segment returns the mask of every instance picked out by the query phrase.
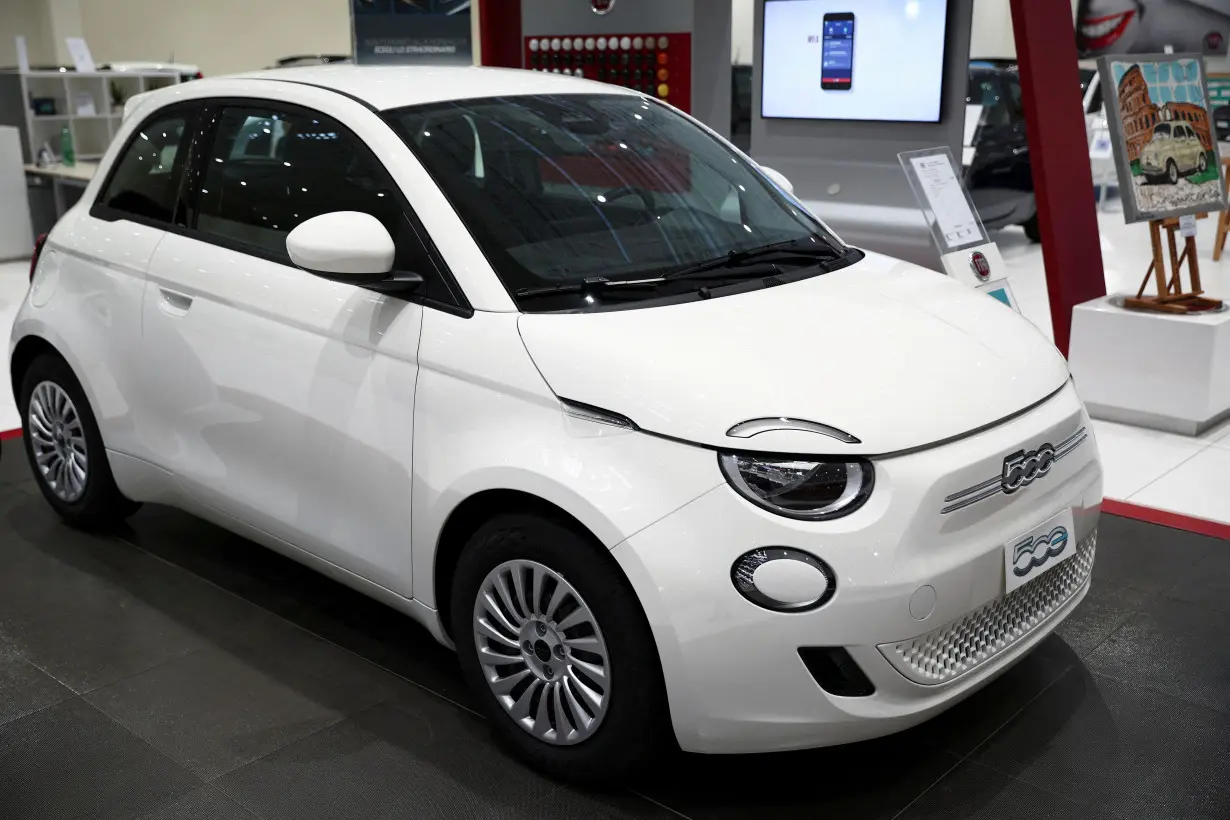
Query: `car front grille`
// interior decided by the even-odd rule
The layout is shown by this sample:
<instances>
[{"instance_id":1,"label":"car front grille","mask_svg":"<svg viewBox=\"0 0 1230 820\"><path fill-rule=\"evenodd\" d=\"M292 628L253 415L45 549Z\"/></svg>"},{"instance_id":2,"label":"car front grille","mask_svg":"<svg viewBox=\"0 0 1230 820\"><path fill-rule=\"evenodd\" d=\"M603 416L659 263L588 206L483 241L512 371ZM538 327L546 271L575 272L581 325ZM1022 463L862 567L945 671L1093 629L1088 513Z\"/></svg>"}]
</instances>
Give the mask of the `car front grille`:
<instances>
[{"instance_id":1,"label":"car front grille","mask_svg":"<svg viewBox=\"0 0 1230 820\"><path fill-rule=\"evenodd\" d=\"M1033 581L936 630L909 640L878 646L887 660L907 678L919 684L936 685L947 683L993 659L1027 636L1044 623L1079 591L1090 575L1095 557L1097 534L1096 529L1079 543L1075 555Z\"/></svg>"}]
</instances>

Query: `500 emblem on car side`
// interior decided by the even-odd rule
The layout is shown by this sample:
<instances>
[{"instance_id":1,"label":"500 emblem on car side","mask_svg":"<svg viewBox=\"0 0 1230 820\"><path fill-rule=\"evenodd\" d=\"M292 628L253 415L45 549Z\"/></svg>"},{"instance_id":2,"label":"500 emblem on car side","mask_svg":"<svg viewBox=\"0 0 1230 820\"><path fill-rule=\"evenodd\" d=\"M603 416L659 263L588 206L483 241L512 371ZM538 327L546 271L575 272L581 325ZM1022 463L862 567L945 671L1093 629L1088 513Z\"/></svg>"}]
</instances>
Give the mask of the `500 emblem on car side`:
<instances>
[{"instance_id":1,"label":"500 emblem on car side","mask_svg":"<svg viewBox=\"0 0 1230 820\"><path fill-rule=\"evenodd\" d=\"M1049 442L1032 451L1018 451L1004 459L1001 482L1004 494L1010 494L1040 478L1048 473L1056 458L1055 448Z\"/></svg>"}]
</instances>

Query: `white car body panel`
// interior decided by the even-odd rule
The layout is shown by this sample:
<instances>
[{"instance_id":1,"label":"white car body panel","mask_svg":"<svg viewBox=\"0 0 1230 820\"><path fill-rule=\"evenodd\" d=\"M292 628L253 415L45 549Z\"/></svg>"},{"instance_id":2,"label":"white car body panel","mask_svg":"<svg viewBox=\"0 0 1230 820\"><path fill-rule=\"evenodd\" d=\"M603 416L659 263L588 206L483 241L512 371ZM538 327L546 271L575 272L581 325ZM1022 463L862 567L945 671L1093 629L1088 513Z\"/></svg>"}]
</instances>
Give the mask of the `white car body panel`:
<instances>
[{"instance_id":1,"label":"white car body panel","mask_svg":"<svg viewBox=\"0 0 1230 820\"><path fill-rule=\"evenodd\" d=\"M430 310L425 317L415 424L415 491L416 597L431 606L436 601L431 583L435 542L449 514L466 499L483 491L505 489L536 496L567 511L609 548L724 482L711 451L566 416L519 341L515 315L477 314L469 320Z\"/></svg>"},{"instance_id":2,"label":"white car body panel","mask_svg":"<svg viewBox=\"0 0 1230 820\"><path fill-rule=\"evenodd\" d=\"M891 666L875 647L928 632L1005 594L1003 545L1070 506L1078 540L1095 531L1101 499L1101 468L1092 434L1034 485L941 516L945 498L999 474L1006 457L1090 426L1061 356L1031 326L993 300L929 271L873 254L847 269L772 288L692 302L598 312L522 314L446 196L393 129L374 110L456 98L556 92L633 93L579 79L528 71L328 66L189 83L141 96L81 200L52 231L14 326L9 355L35 336L59 351L78 375L99 423L117 485L132 500L173 504L286 554L409 614L447 644L440 614L437 547L454 514L483 493L520 493L564 510L616 559L644 609L662 662L676 735L685 749L708 752L766 751L845 742L901 729L948 707L1008 668L1075 606L1088 585L1011 651L943 686L917 686ZM270 99L319 111L342 122L372 149L401 189L474 311L454 312L322 278L173 229L98 220L88 212L118 154L142 121L166 104L213 97ZM717 451L725 448L779 453L875 455L876 486L866 505L830 522L791 520L756 506L733 490L719 469ZM837 595L812 613L776 613L743 599L730 580L734 560L771 544L808 550L836 571ZM796 650L806 646L844 646L877 686L874 697L828 696L802 666ZM861 439L856 445L809 433L776 431L734 440L726 432L739 421L787 415L837 427ZM560 398L628 416L643 430L630 430L569 415ZM916 621L907 602L925 584L936 590L935 611Z\"/></svg>"},{"instance_id":3,"label":"white car body panel","mask_svg":"<svg viewBox=\"0 0 1230 820\"><path fill-rule=\"evenodd\" d=\"M410 505L388 503L388 499L410 497L416 358L424 308L416 304L312 276L294 268L170 233L151 262L144 304L144 345L136 354L145 381L140 403L149 413L139 426L148 439L151 461L175 474L186 491L205 503L406 596L411 596L409 553Z\"/></svg>"},{"instance_id":4,"label":"white car body panel","mask_svg":"<svg viewBox=\"0 0 1230 820\"><path fill-rule=\"evenodd\" d=\"M671 710L680 744L688 751L716 753L779 750L815 746L820 736L832 744L889 734L918 723L988 683L1028 650L1023 646L944 685L923 687L906 680L878 653L877 644L908 638L950 621L1004 594L1003 545L1064 507L1072 506L1078 541L1095 529L1102 496L1102 472L1093 436L1059 463L1038 492L998 497L950 515L939 514L945 496L997 472L1003 459L992 456L1091 424L1071 386L1051 400L1006 424L944 446L877 461L877 488L868 504L846 518L820 524L785 520L752 505L723 485L613 550L647 610L667 677L686 677L686 682L671 691ZM832 564L838 575L838 595L817 611L768 617L741 597L729 583L730 566L749 546L783 543L805 550ZM803 646L845 646L878 689L875 698L848 698L826 695L803 669L795 648ZM921 622L910 616L909 600L923 584L936 588L936 610ZM1044 638L1062 618L1060 614L1030 636L1028 647ZM766 670L798 670L794 673L765 674Z\"/></svg>"},{"instance_id":5,"label":"white car body panel","mask_svg":"<svg viewBox=\"0 0 1230 820\"><path fill-rule=\"evenodd\" d=\"M239 75L236 80L266 80L289 81L327 87L364 100L379 110L460 99L559 93L599 93L638 96L638 92L609 84L553 73L478 67L461 69L445 66L425 66L413 69L412 88L407 81L406 68L397 66L362 66L335 63L318 66L268 70Z\"/></svg>"},{"instance_id":6,"label":"white car body panel","mask_svg":"<svg viewBox=\"0 0 1230 820\"><path fill-rule=\"evenodd\" d=\"M888 257L872 255L848 269L785 286L665 308L572 314L527 314L519 323L529 351L553 390L562 397L623 414L647 431L717 447L791 453L805 452L883 454L929 445L998 422L1056 392L1069 377L1066 362L1026 319L947 277ZM861 440L853 445L803 432L770 432L748 440L727 437L730 427L751 419L780 417L807 420L838 428ZM928 339L928 357L910 355L908 339Z\"/></svg>"}]
</instances>

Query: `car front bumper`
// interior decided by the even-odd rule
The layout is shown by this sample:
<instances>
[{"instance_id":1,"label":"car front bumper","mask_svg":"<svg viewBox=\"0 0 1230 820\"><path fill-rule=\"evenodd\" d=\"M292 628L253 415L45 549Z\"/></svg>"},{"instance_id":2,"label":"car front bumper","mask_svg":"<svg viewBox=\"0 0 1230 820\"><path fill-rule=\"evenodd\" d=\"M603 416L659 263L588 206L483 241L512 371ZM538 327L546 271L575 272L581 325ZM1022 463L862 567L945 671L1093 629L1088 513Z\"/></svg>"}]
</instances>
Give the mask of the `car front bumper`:
<instances>
[{"instance_id":1,"label":"car front bumper","mask_svg":"<svg viewBox=\"0 0 1230 820\"><path fill-rule=\"evenodd\" d=\"M1102 495L1102 472L1089 419L1071 385L1040 406L996 427L942 446L876 460L877 486L867 505L844 519L817 523L788 520L754 506L723 485L628 539L613 550L643 604L658 645L677 739L684 750L711 753L765 752L839 744L888 734L910 727L950 707L1000 675L1052 631L1076 607L1088 589ZM819 609L796 613L771 612L748 601L732 586L731 565L752 549L780 546L803 550L828 563L836 578L836 594ZM1072 511L1077 553L1006 596L1004 546L1067 507ZM1005 456L1049 442L1056 443L1083 429L1086 438L1034 483L1010 495L999 493L959 509L942 512L951 496L1000 474ZM808 669L799 649L842 648L875 688L873 694L855 697L829 694Z\"/></svg>"}]
</instances>

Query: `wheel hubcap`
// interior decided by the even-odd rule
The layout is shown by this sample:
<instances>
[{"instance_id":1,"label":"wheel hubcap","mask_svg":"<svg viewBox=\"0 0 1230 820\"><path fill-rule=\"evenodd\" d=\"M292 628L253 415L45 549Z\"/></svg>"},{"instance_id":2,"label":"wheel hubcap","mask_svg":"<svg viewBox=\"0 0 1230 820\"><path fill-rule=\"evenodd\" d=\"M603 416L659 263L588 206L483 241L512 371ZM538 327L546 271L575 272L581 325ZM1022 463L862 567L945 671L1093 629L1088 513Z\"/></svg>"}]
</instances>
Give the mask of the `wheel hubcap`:
<instances>
[{"instance_id":1,"label":"wheel hubcap","mask_svg":"<svg viewBox=\"0 0 1230 820\"><path fill-rule=\"evenodd\" d=\"M55 496L68 503L77 502L85 492L89 475L89 464L84 430L78 412L69 396L58 384L43 381L34 389L28 411L28 426L31 446L38 472L42 480Z\"/></svg>"},{"instance_id":2,"label":"wheel hubcap","mask_svg":"<svg viewBox=\"0 0 1230 820\"><path fill-rule=\"evenodd\" d=\"M537 562L518 560L503 563L491 571L483 581L474 606L473 625L475 645L484 676L496 700L525 731L552 745L572 745L585 740L596 731L607 711L610 699L610 672L607 647L597 621L579 594L560 574Z\"/></svg>"}]
</instances>

